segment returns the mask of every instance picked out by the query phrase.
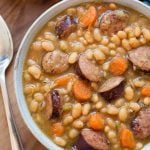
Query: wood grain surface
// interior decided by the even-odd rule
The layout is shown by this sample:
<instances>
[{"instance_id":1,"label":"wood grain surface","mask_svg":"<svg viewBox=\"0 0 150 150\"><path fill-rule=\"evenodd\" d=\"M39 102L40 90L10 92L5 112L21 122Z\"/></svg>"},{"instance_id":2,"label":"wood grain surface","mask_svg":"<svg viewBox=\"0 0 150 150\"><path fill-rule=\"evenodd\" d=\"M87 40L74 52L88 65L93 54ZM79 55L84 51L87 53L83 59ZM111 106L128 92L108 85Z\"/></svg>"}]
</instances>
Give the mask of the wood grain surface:
<instances>
[{"instance_id":1,"label":"wood grain surface","mask_svg":"<svg viewBox=\"0 0 150 150\"><path fill-rule=\"evenodd\" d=\"M38 16L44 11L51 6L61 0L0 0L0 13L6 21L9 27L12 34L14 45L14 58L12 62L7 71L7 85L10 98L13 110L13 115L15 116L15 120L20 134L22 139L23 145L25 150L45 150L46 148L39 143L33 136L27 128L25 124L22 119L18 109L16 100L14 92L13 81L13 66L16 53L17 53L18 47L20 43L22 38L29 27ZM3 104L1 92L0 93L0 144L0 150L11 150L11 149L8 130L6 119L5 112Z\"/></svg>"}]
</instances>

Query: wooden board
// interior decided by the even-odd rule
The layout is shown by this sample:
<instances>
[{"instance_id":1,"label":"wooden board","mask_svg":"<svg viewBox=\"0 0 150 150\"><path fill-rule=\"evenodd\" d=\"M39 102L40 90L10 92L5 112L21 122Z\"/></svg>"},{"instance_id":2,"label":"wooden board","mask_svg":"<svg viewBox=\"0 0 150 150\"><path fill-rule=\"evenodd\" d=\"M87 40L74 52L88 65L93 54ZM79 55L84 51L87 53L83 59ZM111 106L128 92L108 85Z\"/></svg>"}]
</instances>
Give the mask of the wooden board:
<instances>
[{"instance_id":1,"label":"wooden board","mask_svg":"<svg viewBox=\"0 0 150 150\"><path fill-rule=\"evenodd\" d=\"M24 35L26 31L36 18L45 10L51 6L55 3L59 1L60 0L0 0L0 13L6 21L9 27L12 34L14 45L14 58L11 65L9 67L6 74L7 74L7 83L10 99L11 97L11 102L13 109L13 115L14 113L16 123L22 139L23 145L25 150L45 150L44 146L43 146L35 139L27 128L22 119L18 109L14 92L13 83L13 66L16 53L21 40ZM6 120L4 107L3 104L1 92L0 93L0 144L0 150L11 150L10 143L8 129Z\"/></svg>"}]
</instances>

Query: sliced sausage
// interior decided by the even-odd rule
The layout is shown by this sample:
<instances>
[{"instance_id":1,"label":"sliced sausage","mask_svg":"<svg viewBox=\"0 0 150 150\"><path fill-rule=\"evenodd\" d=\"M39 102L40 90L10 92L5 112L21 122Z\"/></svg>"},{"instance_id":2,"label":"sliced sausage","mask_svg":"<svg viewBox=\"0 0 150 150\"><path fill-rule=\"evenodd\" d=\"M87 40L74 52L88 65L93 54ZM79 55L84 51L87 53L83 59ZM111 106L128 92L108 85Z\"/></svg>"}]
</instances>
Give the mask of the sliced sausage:
<instances>
[{"instance_id":1,"label":"sliced sausage","mask_svg":"<svg viewBox=\"0 0 150 150\"><path fill-rule=\"evenodd\" d=\"M53 90L50 94L49 92L47 96L46 103L45 114L47 119L50 119L51 117L53 118L57 118L61 116L62 112L62 101L60 96L57 90Z\"/></svg>"},{"instance_id":2,"label":"sliced sausage","mask_svg":"<svg viewBox=\"0 0 150 150\"><path fill-rule=\"evenodd\" d=\"M56 23L55 29L56 33L60 39L61 39L66 37L76 29L76 23L77 25L76 19L72 16L66 15L68 16L65 16L60 20Z\"/></svg>"},{"instance_id":3,"label":"sliced sausage","mask_svg":"<svg viewBox=\"0 0 150 150\"><path fill-rule=\"evenodd\" d=\"M90 129L83 129L81 132L79 139L77 140L75 144L72 148L72 150L109 150L110 148L109 142L108 141L102 132L97 132Z\"/></svg>"},{"instance_id":4,"label":"sliced sausage","mask_svg":"<svg viewBox=\"0 0 150 150\"><path fill-rule=\"evenodd\" d=\"M128 56L130 61L136 66L140 68L141 70L145 71L150 72L150 46L141 46L141 47L134 49L128 52Z\"/></svg>"},{"instance_id":5,"label":"sliced sausage","mask_svg":"<svg viewBox=\"0 0 150 150\"><path fill-rule=\"evenodd\" d=\"M115 10L113 11L109 10L105 12L105 14L104 12L100 18L100 29L102 33L109 33L107 34L111 35L118 32L118 31L122 30L126 27L128 22L129 16L127 12L123 10Z\"/></svg>"},{"instance_id":6,"label":"sliced sausage","mask_svg":"<svg viewBox=\"0 0 150 150\"><path fill-rule=\"evenodd\" d=\"M45 72L48 73L53 74L57 74L61 73L65 71L69 68L68 57L68 55L58 50L54 50L56 51L46 53L42 60L42 66Z\"/></svg>"},{"instance_id":7,"label":"sliced sausage","mask_svg":"<svg viewBox=\"0 0 150 150\"><path fill-rule=\"evenodd\" d=\"M84 77L89 80L94 82L98 82L100 79L100 71L98 65L95 63L91 61L93 60L88 59L86 53L82 53L79 57L78 61L76 65L76 68L77 74L82 75L80 76Z\"/></svg>"},{"instance_id":8,"label":"sliced sausage","mask_svg":"<svg viewBox=\"0 0 150 150\"><path fill-rule=\"evenodd\" d=\"M117 77L113 77L105 81L103 85L100 87L98 91L101 95L105 99L109 101L115 99L119 97L123 94L124 88L124 82L125 78L124 77L116 76Z\"/></svg>"},{"instance_id":9,"label":"sliced sausage","mask_svg":"<svg viewBox=\"0 0 150 150\"><path fill-rule=\"evenodd\" d=\"M150 107L147 108L143 109L142 109L134 120L132 121L131 126L134 133L136 137L140 139L144 139L150 136Z\"/></svg>"}]
</instances>

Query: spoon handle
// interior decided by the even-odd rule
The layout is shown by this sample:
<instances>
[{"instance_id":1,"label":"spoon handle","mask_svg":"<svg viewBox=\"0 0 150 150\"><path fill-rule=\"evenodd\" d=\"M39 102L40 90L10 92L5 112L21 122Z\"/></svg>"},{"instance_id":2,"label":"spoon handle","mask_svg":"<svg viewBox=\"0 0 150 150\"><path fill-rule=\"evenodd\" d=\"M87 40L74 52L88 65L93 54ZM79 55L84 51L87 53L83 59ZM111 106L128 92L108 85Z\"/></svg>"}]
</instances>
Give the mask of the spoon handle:
<instances>
[{"instance_id":1,"label":"spoon handle","mask_svg":"<svg viewBox=\"0 0 150 150\"><path fill-rule=\"evenodd\" d=\"M5 109L8 126L9 132L10 137L11 145L12 150L23 150L23 146L21 140L21 138L17 130L16 124L15 124L14 120L11 106L7 90L5 76L5 71L0 77L0 82L1 88L3 99Z\"/></svg>"}]
</instances>

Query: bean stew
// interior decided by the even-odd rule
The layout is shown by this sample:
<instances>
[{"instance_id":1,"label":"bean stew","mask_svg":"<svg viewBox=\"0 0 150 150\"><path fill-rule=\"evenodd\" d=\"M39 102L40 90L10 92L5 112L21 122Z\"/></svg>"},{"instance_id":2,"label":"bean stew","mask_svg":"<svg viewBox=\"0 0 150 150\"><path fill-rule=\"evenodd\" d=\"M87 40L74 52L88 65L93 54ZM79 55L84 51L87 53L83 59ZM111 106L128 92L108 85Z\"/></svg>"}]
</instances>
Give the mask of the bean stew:
<instances>
[{"instance_id":1,"label":"bean stew","mask_svg":"<svg viewBox=\"0 0 150 150\"><path fill-rule=\"evenodd\" d=\"M23 76L24 90L24 94L30 111L33 118L41 130L56 144L66 150L138 150L142 149L144 145L150 142L150 51L150 19L133 10L114 3L92 2L94 3L86 3L73 7L67 9L49 21L35 37L29 49L24 66Z\"/></svg>"}]
</instances>

